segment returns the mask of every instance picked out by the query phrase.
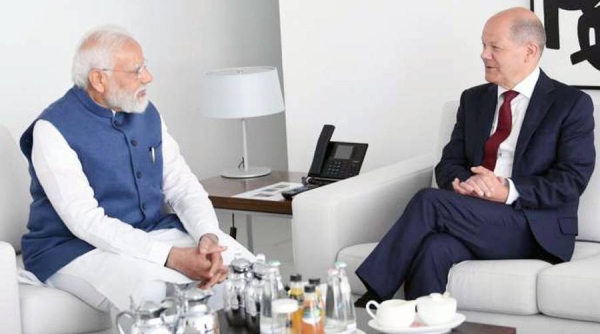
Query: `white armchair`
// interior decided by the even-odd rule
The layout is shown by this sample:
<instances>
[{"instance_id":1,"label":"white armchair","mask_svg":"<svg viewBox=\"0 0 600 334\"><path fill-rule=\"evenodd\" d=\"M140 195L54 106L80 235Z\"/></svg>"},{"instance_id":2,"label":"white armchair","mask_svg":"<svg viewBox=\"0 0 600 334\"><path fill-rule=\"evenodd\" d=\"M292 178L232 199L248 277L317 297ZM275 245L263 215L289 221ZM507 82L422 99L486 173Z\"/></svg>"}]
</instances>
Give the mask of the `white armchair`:
<instances>
[{"instance_id":1,"label":"white armchair","mask_svg":"<svg viewBox=\"0 0 600 334\"><path fill-rule=\"evenodd\" d=\"M294 259L297 271L307 277L323 277L336 260L341 260L339 256L340 251L351 246L378 242L397 220L407 203L418 190L428 186L431 182L433 156L421 156L416 158L395 164L339 182L296 195L292 203L293 212L292 225L292 239ZM365 257L357 253L355 258L350 257L343 260L348 263L350 281L353 293L358 294L364 293L365 289L353 272ZM362 247L372 248L373 244Z\"/></svg>"},{"instance_id":2,"label":"white armchair","mask_svg":"<svg viewBox=\"0 0 600 334\"><path fill-rule=\"evenodd\" d=\"M459 311L467 315L467 320L517 327L518 333L600 333L600 177L600 155L598 153L595 172L581 200L579 211L579 235L572 261L554 266L541 260L466 261L454 266L449 275L448 290L457 298ZM398 218L413 195L420 189L431 186L434 163L438 160L443 146L449 139L459 102L451 102L444 105L439 130L432 132L437 139L431 153L374 170L346 180L297 195L293 201L292 240L297 271L309 277L324 277L334 261L341 260L347 263L353 293L362 295L366 290L354 272ZM600 147L600 130L597 124L595 133L597 151Z\"/></svg>"},{"instance_id":3,"label":"white armchair","mask_svg":"<svg viewBox=\"0 0 600 334\"><path fill-rule=\"evenodd\" d=\"M408 202L417 191L432 184L433 166L440 156L442 150L434 150L434 146L439 147L444 145L450 137L458 102L448 102L443 108L448 112L442 112L440 123L431 130L432 136L431 151L420 156L371 171L346 180L315 189L298 195L293 199L292 240L294 251L294 259L297 271L310 277L322 277L336 260L342 260L348 263L351 284L353 293L362 294L366 291L359 279L354 275L354 271L376 244L399 218ZM342 248L347 251L340 256Z\"/></svg>"},{"instance_id":4,"label":"white armchair","mask_svg":"<svg viewBox=\"0 0 600 334\"><path fill-rule=\"evenodd\" d=\"M112 333L110 315L96 310L70 294L59 290L40 285L18 284L18 267L22 268L20 237L26 232L26 226L31 198L28 191L30 178L27 172L27 164L17 145L6 128L0 124L0 152L2 159L0 166L0 285L2 289L0 296L0 333L12 334L25 333L29 334L74 333Z\"/></svg>"}]
</instances>

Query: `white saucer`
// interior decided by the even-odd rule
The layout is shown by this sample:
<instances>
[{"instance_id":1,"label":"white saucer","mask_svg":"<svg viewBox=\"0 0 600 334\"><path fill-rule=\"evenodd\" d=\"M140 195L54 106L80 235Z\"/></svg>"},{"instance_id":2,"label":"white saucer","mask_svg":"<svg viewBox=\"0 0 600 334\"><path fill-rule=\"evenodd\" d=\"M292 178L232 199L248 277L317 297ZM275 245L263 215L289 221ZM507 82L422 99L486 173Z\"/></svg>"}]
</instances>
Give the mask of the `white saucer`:
<instances>
[{"instance_id":1,"label":"white saucer","mask_svg":"<svg viewBox=\"0 0 600 334\"><path fill-rule=\"evenodd\" d=\"M390 334L413 334L417 333L422 334L436 334L447 333L454 328L458 326L464 322L466 318L463 314L456 313L455 318L450 322L446 324L433 326L427 326L425 325L417 327L399 328L395 329L387 328L383 328L378 325L373 318L368 322L368 326L380 332Z\"/></svg>"}]
</instances>

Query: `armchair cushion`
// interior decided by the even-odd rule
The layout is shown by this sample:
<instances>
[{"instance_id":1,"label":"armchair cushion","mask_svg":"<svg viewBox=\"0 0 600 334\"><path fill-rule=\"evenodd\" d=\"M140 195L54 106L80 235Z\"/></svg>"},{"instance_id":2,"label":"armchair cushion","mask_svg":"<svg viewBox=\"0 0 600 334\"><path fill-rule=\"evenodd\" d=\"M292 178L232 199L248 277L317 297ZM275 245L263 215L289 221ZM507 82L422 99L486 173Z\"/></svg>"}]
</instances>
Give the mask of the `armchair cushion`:
<instances>
[{"instance_id":1,"label":"armchair cushion","mask_svg":"<svg viewBox=\"0 0 600 334\"><path fill-rule=\"evenodd\" d=\"M18 285L21 312L23 332L24 333L33 334L37 333L41 334L46 333L94 333L112 328L110 314L99 311L91 307L81 300L67 292L50 287L38 281L37 282L21 277L22 281L32 282ZM23 270L22 256L17 256L17 270ZM30 319L36 319L32 322Z\"/></svg>"},{"instance_id":2,"label":"armchair cushion","mask_svg":"<svg viewBox=\"0 0 600 334\"><path fill-rule=\"evenodd\" d=\"M600 267L600 243L576 242L575 253L586 252L581 256L575 257L572 261L556 265L541 272L538 279L538 300L540 311L545 314L557 317L600 322Z\"/></svg>"},{"instance_id":3,"label":"armchair cushion","mask_svg":"<svg viewBox=\"0 0 600 334\"><path fill-rule=\"evenodd\" d=\"M475 311L492 311L510 314L529 315L539 313L537 305L536 286L537 276L542 270L551 266L549 263L537 260L499 260L495 261L466 261L454 266L449 273L449 280L447 289L459 302L458 308ZM339 252L337 260L344 261L348 264L349 279L353 294L362 294L367 291L354 272L378 243L366 243L351 246L343 249Z\"/></svg>"},{"instance_id":4,"label":"armchair cushion","mask_svg":"<svg viewBox=\"0 0 600 334\"><path fill-rule=\"evenodd\" d=\"M110 313L101 312L89 306L79 299L68 293L63 291L45 286L38 286L19 284L19 290L21 309L21 313L24 320L22 325L24 333L38 334L57 333L84 333L102 331L111 328Z\"/></svg>"},{"instance_id":5,"label":"armchair cushion","mask_svg":"<svg viewBox=\"0 0 600 334\"><path fill-rule=\"evenodd\" d=\"M539 313L537 302L536 284L538 274L543 270L551 266L551 264L540 260L493 260L479 261L465 261L453 266L449 274L447 289L457 299L459 308L465 310L524 315L531 315Z\"/></svg>"},{"instance_id":6,"label":"armchair cushion","mask_svg":"<svg viewBox=\"0 0 600 334\"><path fill-rule=\"evenodd\" d=\"M571 262L555 265L539 260L514 260L466 261L456 265L450 270L447 290L459 301L458 307L464 310L490 312L521 315L530 315L540 313L572 319L600 321L600 309L597 302L600 298L600 243L577 241ZM354 272L378 243L365 243L346 247L339 252L337 259L347 262L352 292L356 294L364 294L366 290Z\"/></svg>"}]
</instances>

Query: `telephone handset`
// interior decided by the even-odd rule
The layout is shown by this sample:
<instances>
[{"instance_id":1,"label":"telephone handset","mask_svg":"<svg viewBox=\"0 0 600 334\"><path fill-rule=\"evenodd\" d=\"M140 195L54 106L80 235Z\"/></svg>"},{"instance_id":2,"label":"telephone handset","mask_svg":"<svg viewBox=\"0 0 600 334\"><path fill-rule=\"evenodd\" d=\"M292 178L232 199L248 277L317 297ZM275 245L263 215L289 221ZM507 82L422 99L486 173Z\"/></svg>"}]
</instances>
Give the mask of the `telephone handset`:
<instances>
[{"instance_id":1,"label":"telephone handset","mask_svg":"<svg viewBox=\"0 0 600 334\"><path fill-rule=\"evenodd\" d=\"M321 174L325 160L328 146L331 140L333 133L335 129L335 126L326 124L323 128L319 137L311 166L309 172L309 176L317 175Z\"/></svg>"}]
</instances>

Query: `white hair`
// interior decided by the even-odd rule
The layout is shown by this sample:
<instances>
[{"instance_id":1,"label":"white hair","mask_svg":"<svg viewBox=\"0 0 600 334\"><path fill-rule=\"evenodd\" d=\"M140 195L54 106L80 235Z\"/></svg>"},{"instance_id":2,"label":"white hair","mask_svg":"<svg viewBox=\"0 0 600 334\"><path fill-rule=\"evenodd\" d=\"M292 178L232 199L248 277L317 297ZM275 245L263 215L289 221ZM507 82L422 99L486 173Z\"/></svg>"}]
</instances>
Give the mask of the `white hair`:
<instances>
[{"instance_id":1,"label":"white hair","mask_svg":"<svg viewBox=\"0 0 600 334\"><path fill-rule=\"evenodd\" d=\"M88 75L91 69L112 69L114 52L128 42L135 40L126 30L118 26L104 26L92 30L84 36L78 45L73 59L72 68L72 80L76 86L84 89L88 88Z\"/></svg>"}]
</instances>

